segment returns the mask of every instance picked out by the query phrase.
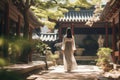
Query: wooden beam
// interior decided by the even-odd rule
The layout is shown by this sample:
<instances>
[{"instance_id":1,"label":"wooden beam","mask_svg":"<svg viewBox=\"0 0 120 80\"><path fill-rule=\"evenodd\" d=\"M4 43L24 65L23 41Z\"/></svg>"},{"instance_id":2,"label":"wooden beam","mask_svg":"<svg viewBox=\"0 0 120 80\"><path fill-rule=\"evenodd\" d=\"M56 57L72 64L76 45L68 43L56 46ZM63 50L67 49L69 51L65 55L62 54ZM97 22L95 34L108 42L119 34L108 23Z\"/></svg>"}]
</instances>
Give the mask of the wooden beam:
<instances>
[{"instance_id":1,"label":"wooden beam","mask_svg":"<svg viewBox=\"0 0 120 80\"><path fill-rule=\"evenodd\" d=\"M119 11L120 6L119 8L120 4L120 0L114 0L114 4L112 1L112 0L111 1L111 2L107 3L100 17L100 19L106 21L104 20L109 21L113 18L113 17L116 12ZM112 3L112 6L111 4Z\"/></svg>"}]
</instances>

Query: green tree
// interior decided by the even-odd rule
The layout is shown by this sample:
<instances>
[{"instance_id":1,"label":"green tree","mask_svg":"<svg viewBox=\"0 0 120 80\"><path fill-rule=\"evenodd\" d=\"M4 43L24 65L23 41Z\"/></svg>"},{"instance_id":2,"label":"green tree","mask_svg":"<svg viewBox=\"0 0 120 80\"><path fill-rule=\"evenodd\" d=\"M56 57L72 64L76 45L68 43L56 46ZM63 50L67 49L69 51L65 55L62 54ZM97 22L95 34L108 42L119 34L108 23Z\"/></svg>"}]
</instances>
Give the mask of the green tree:
<instances>
[{"instance_id":1,"label":"green tree","mask_svg":"<svg viewBox=\"0 0 120 80\"><path fill-rule=\"evenodd\" d=\"M55 24L54 22L48 20L56 20L60 17L64 16L64 13L68 12L69 8L84 7L88 8L94 4L90 4L93 3L95 4L97 1L102 1L100 0L93 0L90 2L87 1L89 0L12 0L13 2L18 8L22 13L24 18L24 38L27 38L28 40L29 34L29 23L28 14L30 7L38 18L39 20L39 21L45 25L48 25L49 28L54 28Z\"/></svg>"},{"instance_id":2,"label":"green tree","mask_svg":"<svg viewBox=\"0 0 120 80\"><path fill-rule=\"evenodd\" d=\"M92 6L89 2L86 1L88 0L37 0L35 5L33 6L31 6L32 11L33 11L38 18L40 22L44 24L45 25L47 25L49 29L53 29L55 25L55 23L54 22L58 20L59 17L63 17L64 15L64 13L68 12L70 8L77 8L84 7L88 8Z\"/></svg>"}]
</instances>

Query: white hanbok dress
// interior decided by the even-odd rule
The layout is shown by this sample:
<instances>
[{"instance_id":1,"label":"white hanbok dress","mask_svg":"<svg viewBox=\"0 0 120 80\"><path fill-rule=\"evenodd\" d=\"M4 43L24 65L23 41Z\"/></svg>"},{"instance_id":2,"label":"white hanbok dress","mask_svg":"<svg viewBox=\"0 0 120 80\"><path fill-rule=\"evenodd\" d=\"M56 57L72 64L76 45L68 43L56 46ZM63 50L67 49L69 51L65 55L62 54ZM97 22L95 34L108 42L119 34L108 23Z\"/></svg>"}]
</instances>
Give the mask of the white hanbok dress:
<instances>
[{"instance_id":1,"label":"white hanbok dress","mask_svg":"<svg viewBox=\"0 0 120 80\"><path fill-rule=\"evenodd\" d=\"M72 38L66 38L66 35L63 39L62 45L61 49L64 51L63 56L64 69L67 70L71 71L72 70L77 69L77 65L74 55L74 50L76 50L75 43L73 35Z\"/></svg>"}]
</instances>

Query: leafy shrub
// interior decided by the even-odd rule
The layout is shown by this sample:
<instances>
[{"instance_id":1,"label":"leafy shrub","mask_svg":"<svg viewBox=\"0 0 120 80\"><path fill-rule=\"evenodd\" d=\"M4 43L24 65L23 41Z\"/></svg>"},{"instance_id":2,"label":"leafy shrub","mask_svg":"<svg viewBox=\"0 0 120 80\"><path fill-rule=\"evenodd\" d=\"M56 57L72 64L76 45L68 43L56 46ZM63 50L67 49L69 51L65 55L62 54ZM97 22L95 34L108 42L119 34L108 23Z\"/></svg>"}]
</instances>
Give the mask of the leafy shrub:
<instances>
[{"instance_id":1,"label":"leafy shrub","mask_svg":"<svg viewBox=\"0 0 120 80\"><path fill-rule=\"evenodd\" d=\"M25 78L18 73L14 71L1 70L0 71L0 80L25 80Z\"/></svg>"}]
</instances>

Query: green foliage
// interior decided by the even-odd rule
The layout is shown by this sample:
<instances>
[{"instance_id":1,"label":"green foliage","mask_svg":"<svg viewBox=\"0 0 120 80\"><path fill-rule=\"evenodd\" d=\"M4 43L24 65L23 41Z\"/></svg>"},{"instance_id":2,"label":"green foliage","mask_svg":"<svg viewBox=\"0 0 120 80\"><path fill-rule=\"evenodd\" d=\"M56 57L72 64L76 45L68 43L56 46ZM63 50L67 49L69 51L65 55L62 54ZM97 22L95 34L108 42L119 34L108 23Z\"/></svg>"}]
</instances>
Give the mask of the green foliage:
<instances>
[{"instance_id":1,"label":"green foliage","mask_svg":"<svg viewBox=\"0 0 120 80\"><path fill-rule=\"evenodd\" d=\"M25 80L24 76L23 78L19 73L13 71L1 70L0 71L0 80Z\"/></svg>"},{"instance_id":2,"label":"green foliage","mask_svg":"<svg viewBox=\"0 0 120 80\"><path fill-rule=\"evenodd\" d=\"M80 11L80 8L75 8L75 11Z\"/></svg>"},{"instance_id":3,"label":"green foliage","mask_svg":"<svg viewBox=\"0 0 120 80\"><path fill-rule=\"evenodd\" d=\"M0 58L0 67L3 68L6 64L7 66L7 61L3 58Z\"/></svg>"},{"instance_id":4,"label":"green foliage","mask_svg":"<svg viewBox=\"0 0 120 80\"><path fill-rule=\"evenodd\" d=\"M59 54L52 54L51 53L50 58L54 60L58 58L59 58Z\"/></svg>"},{"instance_id":5,"label":"green foliage","mask_svg":"<svg viewBox=\"0 0 120 80\"><path fill-rule=\"evenodd\" d=\"M99 49L97 53L98 56L103 57L107 57L105 58L109 57L109 56L113 50L112 49L103 47L104 48L99 48Z\"/></svg>"},{"instance_id":6,"label":"green foliage","mask_svg":"<svg viewBox=\"0 0 120 80\"><path fill-rule=\"evenodd\" d=\"M47 25L49 29L54 29L55 23L55 22L49 20L49 18L53 20L56 20L57 21L59 17L65 16L64 15L64 13L69 12L67 11L71 8L82 7L89 8L96 3L102 1L100 0L93 0L89 2L87 1L89 0L75 0L74 2L70 0L12 0L13 2L22 13L24 17L25 24L24 25L24 37L27 38L28 38L29 29L29 25L28 25L29 23L27 17L28 19L28 15L27 13L29 10L30 7L32 10L39 19L38 19L41 24ZM43 18L46 18L46 20L43 20ZM76 9L77 11L81 9Z\"/></svg>"},{"instance_id":7,"label":"green foliage","mask_svg":"<svg viewBox=\"0 0 120 80\"><path fill-rule=\"evenodd\" d=\"M91 2L90 4L87 0L77 0L75 3L76 6L79 7L90 8L92 6Z\"/></svg>"},{"instance_id":8,"label":"green foliage","mask_svg":"<svg viewBox=\"0 0 120 80\"><path fill-rule=\"evenodd\" d=\"M50 47L46 44L40 40L34 40L35 44L34 42L34 50L35 50L39 53L41 54L39 55L45 55L47 50L50 50Z\"/></svg>"},{"instance_id":9,"label":"green foliage","mask_svg":"<svg viewBox=\"0 0 120 80\"><path fill-rule=\"evenodd\" d=\"M90 4L95 5L97 3L101 3L102 0L91 0Z\"/></svg>"},{"instance_id":10,"label":"green foliage","mask_svg":"<svg viewBox=\"0 0 120 80\"><path fill-rule=\"evenodd\" d=\"M25 62L27 62L28 64L29 60L29 55L31 54L32 50L32 43L28 40L22 40L22 44L20 44L21 51L20 60L20 61Z\"/></svg>"},{"instance_id":11,"label":"green foliage","mask_svg":"<svg viewBox=\"0 0 120 80\"><path fill-rule=\"evenodd\" d=\"M36 53L39 53L41 56L46 55L47 56L47 60L54 60L58 58L59 58L59 54L57 53L53 54L50 47L46 44L40 40L36 40L32 41L36 43L34 43L34 50L38 52Z\"/></svg>"},{"instance_id":12,"label":"green foliage","mask_svg":"<svg viewBox=\"0 0 120 80\"><path fill-rule=\"evenodd\" d=\"M9 53L10 61L11 63L15 63L21 61L27 62L28 60L27 61L28 57L28 56L32 50L33 43L32 43L28 40L21 38L17 38L19 39L11 40L9 42Z\"/></svg>"},{"instance_id":13,"label":"green foliage","mask_svg":"<svg viewBox=\"0 0 120 80\"><path fill-rule=\"evenodd\" d=\"M59 58L59 53L57 53L57 52L53 54L49 49L46 53L47 53L47 59L50 60L54 61Z\"/></svg>"},{"instance_id":14,"label":"green foliage","mask_svg":"<svg viewBox=\"0 0 120 80\"><path fill-rule=\"evenodd\" d=\"M3 37L0 37L0 57L2 57L8 59L8 54L9 56L8 52L8 48L9 40L8 42L7 38Z\"/></svg>"},{"instance_id":15,"label":"green foliage","mask_svg":"<svg viewBox=\"0 0 120 80\"><path fill-rule=\"evenodd\" d=\"M12 0L15 5L19 8L19 11L20 9L22 13L23 12L28 9L31 8L32 10L39 19L38 19L40 23L46 25L51 29L53 29L55 25L55 23L51 22L50 23L48 18L52 19L53 20L58 20L58 18L64 16L64 13L68 12L69 9L72 8L80 7L89 8L93 5L99 1L102 1L100 0L93 0L89 2L87 1L89 0L77 0L73 1L69 0L24 0L26 1L22 0ZM43 18L47 18L46 19L44 22ZM24 16L24 13L23 14Z\"/></svg>"},{"instance_id":16,"label":"green foliage","mask_svg":"<svg viewBox=\"0 0 120 80\"><path fill-rule=\"evenodd\" d=\"M3 45L4 41L4 39L2 38L0 38L0 47Z\"/></svg>"},{"instance_id":17,"label":"green foliage","mask_svg":"<svg viewBox=\"0 0 120 80\"><path fill-rule=\"evenodd\" d=\"M98 59L97 60L97 64L99 64L100 65L105 63L108 62L108 63L111 62L111 54L113 50L112 49L103 47L104 48L99 48L98 52L97 53Z\"/></svg>"},{"instance_id":18,"label":"green foliage","mask_svg":"<svg viewBox=\"0 0 120 80\"><path fill-rule=\"evenodd\" d=\"M90 8L92 5L86 0L75 0L74 2L70 0L36 0L35 5L31 6L32 11L36 13L35 14L38 18L39 16L39 21L44 23L46 25L51 29L53 29L55 25L55 23L47 21L50 20L48 18L52 19L53 20L58 20L59 17L63 17L64 15L64 13L69 12L67 11L71 8L77 7L81 7ZM42 21L42 18L46 18L46 20L44 21Z\"/></svg>"}]
</instances>

